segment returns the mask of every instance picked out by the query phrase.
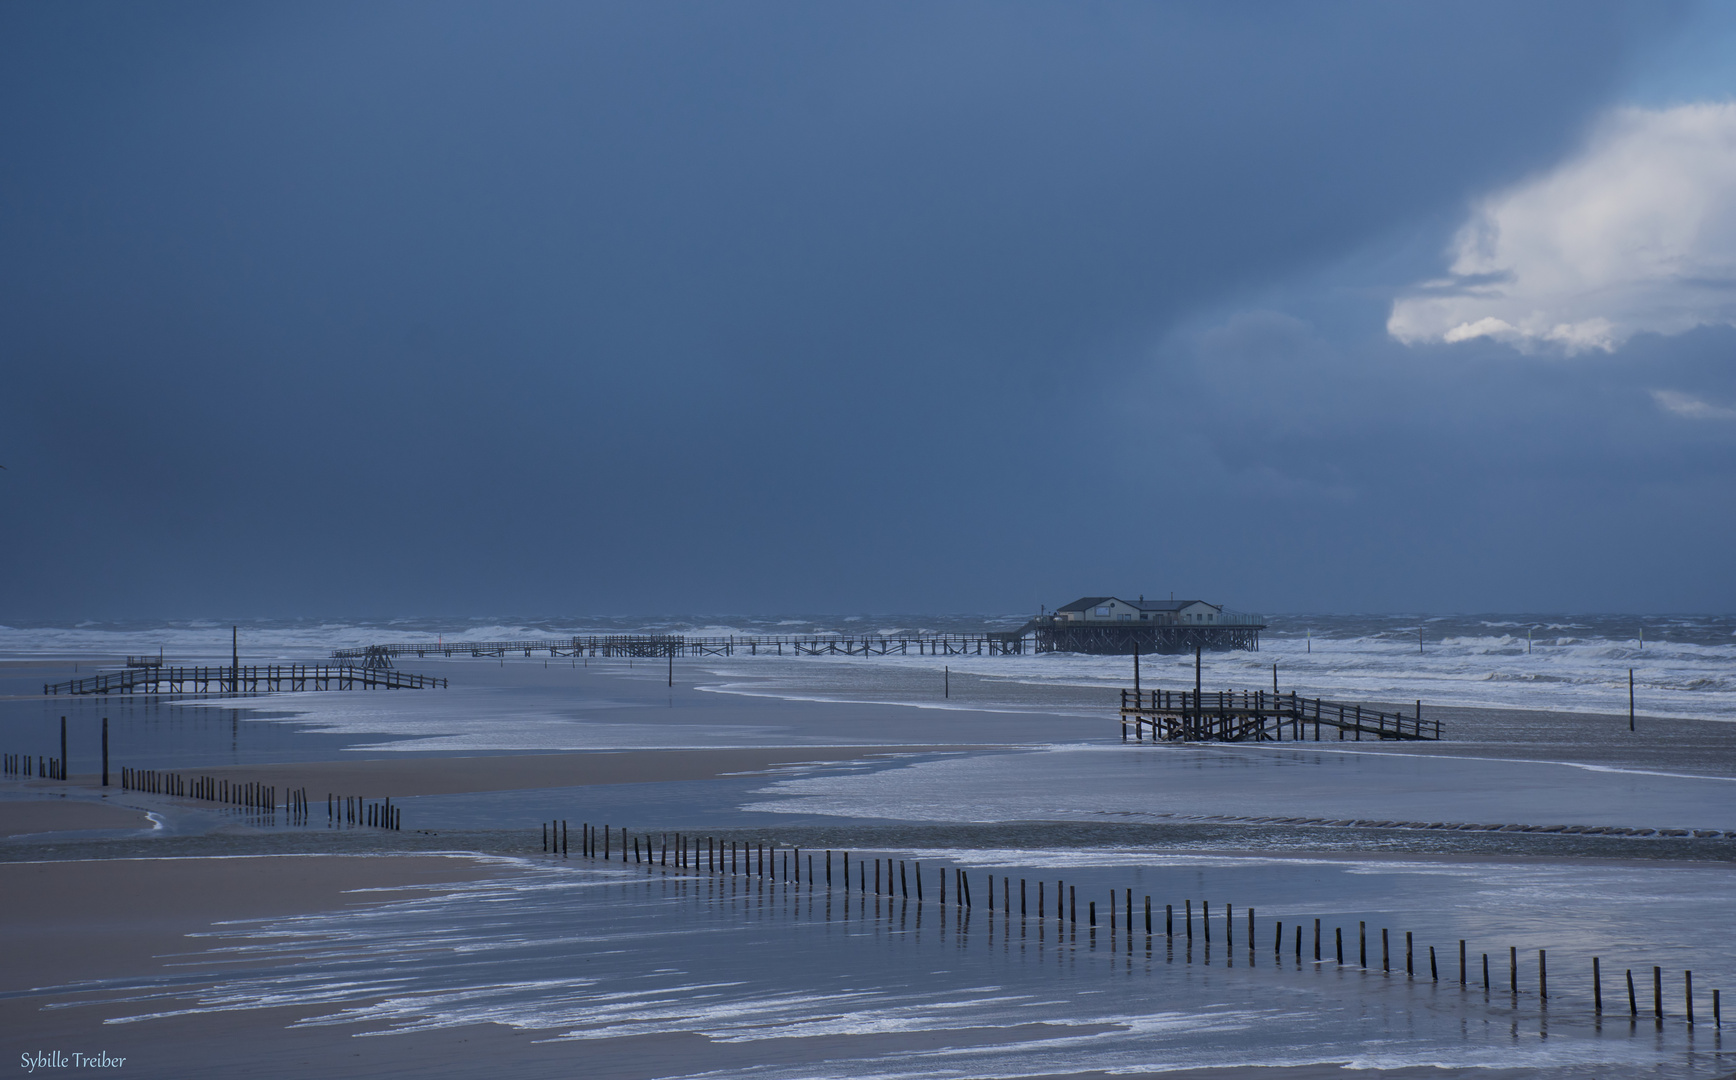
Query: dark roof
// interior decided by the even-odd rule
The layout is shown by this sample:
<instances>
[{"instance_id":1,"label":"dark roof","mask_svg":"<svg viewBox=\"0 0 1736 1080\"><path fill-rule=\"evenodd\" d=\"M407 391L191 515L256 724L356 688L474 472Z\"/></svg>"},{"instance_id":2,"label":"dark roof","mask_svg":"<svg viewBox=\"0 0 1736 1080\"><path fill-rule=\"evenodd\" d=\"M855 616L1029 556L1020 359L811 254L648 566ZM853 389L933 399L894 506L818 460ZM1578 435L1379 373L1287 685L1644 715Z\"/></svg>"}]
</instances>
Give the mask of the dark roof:
<instances>
[{"instance_id":1,"label":"dark roof","mask_svg":"<svg viewBox=\"0 0 1736 1080\"><path fill-rule=\"evenodd\" d=\"M1142 601L1132 602L1135 607L1145 611L1176 611L1195 604L1204 604L1217 610L1222 611L1221 605L1214 605L1204 601L1194 600L1178 600L1174 601Z\"/></svg>"},{"instance_id":2,"label":"dark roof","mask_svg":"<svg viewBox=\"0 0 1736 1080\"><path fill-rule=\"evenodd\" d=\"M1055 609L1057 613L1061 612L1080 611L1103 604L1117 598L1111 597L1085 597L1065 606Z\"/></svg>"},{"instance_id":3,"label":"dark roof","mask_svg":"<svg viewBox=\"0 0 1736 1080\"><path fill-rule=\"evenodd\" d=\"M1105 597L1084 597L1068 605L1055 609L1056 613L1084 611L1114 600L1143 611L1178 611L1183 608L1198 603L1205 603L1216 610L1222 611L1221 605L1213 605L1203 601L1191 600L1157 601L1138 600L1134 601L1120 600L1120 598L1104 596Z\"/></svg>"}]
</instances>

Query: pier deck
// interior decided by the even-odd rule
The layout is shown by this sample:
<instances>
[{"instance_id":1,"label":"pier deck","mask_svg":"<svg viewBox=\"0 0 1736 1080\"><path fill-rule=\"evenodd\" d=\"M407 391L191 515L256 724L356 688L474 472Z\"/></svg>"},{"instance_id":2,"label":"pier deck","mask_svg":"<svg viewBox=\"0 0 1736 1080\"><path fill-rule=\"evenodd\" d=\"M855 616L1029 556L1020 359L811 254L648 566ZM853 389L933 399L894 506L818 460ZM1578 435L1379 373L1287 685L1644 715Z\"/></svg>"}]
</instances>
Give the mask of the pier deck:
<instances>
[{"instance_id":1,"label":"pier deck","mask_svg":"<svg viewBox=\"0 0 1736 1080\"><path fill-rule=\"evenodd\" d=\"M1122 739L1126 741L1131 723L1136 741L1144 741L1148 729L1153 741L1284 741L1287 728L1290 741L1310 741L1320 741L1322 729L1335 729L1340 740L1349 736L1359 741L1366 735L1379 739L1436 741L1441 738L1439 720L1423 720L1420 700L1414 715L1383 711L1364 705L1259 691L1217 691L1121 690Z\"/></svg>"}]
</instances>

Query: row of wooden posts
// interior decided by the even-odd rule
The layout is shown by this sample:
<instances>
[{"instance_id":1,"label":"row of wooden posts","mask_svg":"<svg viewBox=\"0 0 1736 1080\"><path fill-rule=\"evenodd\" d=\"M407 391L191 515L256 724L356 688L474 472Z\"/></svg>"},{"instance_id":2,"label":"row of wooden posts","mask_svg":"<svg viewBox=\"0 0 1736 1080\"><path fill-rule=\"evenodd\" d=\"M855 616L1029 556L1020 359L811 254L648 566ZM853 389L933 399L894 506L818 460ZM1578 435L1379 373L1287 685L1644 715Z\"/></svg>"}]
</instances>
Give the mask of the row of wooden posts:
<instances>
[{"instance_id":1,"label":"row of wooden posts","mask_svg":"<svg viewBox=\"0 0 1736 1080\"><path fill-rule=\"evenodd\" d=\"M850 853L827 850L817 868L814 855L801 850L674 834L636 836L622 827L617 835L612 827L580 824L581 857L636 864L653 868L778 879L800 886L805 867L808 886L833 888L834 854L841 855L843 888L849 892ZM867 859L858 857L857 892L897 898L924 902L924 876L920 861L874 859L871 880ZM1035 918L1052 918L1076 927L1080 916L1077 887L1056 879L1051 893L1045 880L1035 882ZM1106 911L1110 931L1125 928L1130 952L1134 947L1136 913L1132 889L1111 890ZM543 852L569 857L568 822L554 820L541 824ZM952 905L968 910L974 907L967 870L954 867ZM1651 1015L1659 1025L1665 1018L1662 967L1652 967ZM1421 978L1413 932L1404 932L1403 972L1408 979ZM1595 1014L1604 1015L1601 957L1592 957L1591 986ZM1519 950L1509 946L1508 990L1516 1004L1521 993ZM1180 934L1190 947L1195 938L1196 911L1190 898L1180 912ZM1370 970L1368 925L1357 922L1356 966ZM1696 1024L1692 970L1683 971L1684 1015L1687 1025ZM1547 951L1537 950L1537 999L1549 1001ZM1458 940L1458 984L1465 988L1472 984L1467 940ZM1641 1005L1631 968L1624 971L1628 1016L1638 1019ZM1211 904L1201 901L1196 915L1201 938L1209 949L1212 938ZM1226 949L1234 948L1236 922L1231 903L1222 908L1222 932ZM1018 878L1017 913L1021 919L1031 917L1031 889L1026 878ZM1379 928L1380 971L1393 973L1390 931ZM1256 910L1244 909L1250 964L1258 951ZM1162 935L1172 944L1179 934L1174 904L1164 904ZM1328 963L1323 948L1323 920L1315 918L1312 927L1313 962ZM1011 876L1001 877L1001 912L1010 918L1015 903ZM1148 948L1156 932L1152 899L1148 894L1143 903L1143 925ZM1346 967L1344 927L1333 927L1333 963ZM1304 924L1294 923L1291 937L1296 965L1304 963ZM1273 921L1273 957L1281 960L1286 942L1285 922ZM1436 947L1427 945L1428 980L1442 981ZM1493 991L1489 953L1481 953L1481 984L1485 993ZM1721 991L1711 990L1712 1023L1721 1029ZM1093 935L1098 925L1097 901L1087 899L1085 917ZM946 906L948 877L944 868L937 873L939 903ZM995 875L987 875L987 910L995 911Z\"/></svg>"},{"instance_id":2,"label":"row of wooden posts","mask_svg":"<svg viewBox=\"0 0 1736 1080\"><path fill-rule=\"evenodd\" d=\"M24 754L13 754L0 756L5 775L33 776L63 781L67 779L67 718L63 715L60 719L60 757ZM108 786L108 722L106 716L102 723L102 743L103 785Z\"/></svg>"},{"instance_id":3,"label":"row of wooden posts","mask_svg":"<svg viewBox=\"0 0 1736 1080\"><path fill-rule=\"evenodd\" d=\"M208 776L187 777L177 773L122 767L120 779L123 790L216 802L275 814L280 805L278 787L255 782L240 783ZM328 824L376 827L396 831L401 831L401 808L392 804L391 799L369 800L363 797L328 794ZM312 805L305 788L291 788L281 795L281 808L295 821L306 822L311 815Z\"/></svg>"},{"instance_id":4,"label":"row of wooden posts","mask_svg":"<svg viewBox=\"0 0 1736 1080\"><path fill-rule=\"evenodd\" d=\"M2 756L4 774L62 780L66 779L64 759L48 756L24 754L7 754Z\"/></svg>"},{"instance_id":5,"label":"row of wooden posts","mask_svg":"<svg viewBox=\"0 0 1736 1080\"><path fill-rule=\"evenodd\" d=\"M186 776L173 772L122 767L120 771L121 787L126 790L220 803L239 808L275 812L279 803L278 787L257 782L240 782L208 776ZM289 789L282 797L282 805L286 812L305 815L307 802L305 789Z\"/></svg>"},{"instance_id":6,"label":"row of wooden posts","mask_svg":"<svg viewBox=\"0 0 1736 1080\"><path fill-rule=\"evenodd\" d=\"M334 826L340 825L373 827L394 831L401 831L401 808L392 804L390 797L380 800L370 800L357 796L337 796L328 794L328 822Z\"/></svg>"},{"instance_id":7,"label":"row of wooden posts","mask_svg":"<svg viewBox=\"0 0 1736 1080\"><path fill-rule=\"evenodd\" d=\"M67 718L63 715L60 719L60 756L56 757L43 755L19 754L0 755L0 769L5 775L32 776L63 781L67 779ZM102 786L107 787L109 783L108 718L102 718L101 740Z\"/></svg>"}]
</instances>

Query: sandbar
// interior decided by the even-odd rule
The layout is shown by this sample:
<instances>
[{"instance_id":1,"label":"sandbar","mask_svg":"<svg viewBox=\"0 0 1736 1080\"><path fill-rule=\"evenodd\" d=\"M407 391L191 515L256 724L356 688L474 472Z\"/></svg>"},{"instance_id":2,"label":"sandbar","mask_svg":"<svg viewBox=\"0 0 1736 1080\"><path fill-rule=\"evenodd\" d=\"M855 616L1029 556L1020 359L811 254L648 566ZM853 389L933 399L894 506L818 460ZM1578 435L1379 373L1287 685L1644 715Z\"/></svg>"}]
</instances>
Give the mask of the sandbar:
<instances>
[{"instance_id":1,"label":"sandbar","mask_svg":"<svg viewBox=\"0 0 1736 1080\"><path fill-rule=\"evenodd\" d=\"M6 837L64 831L146 829L153 824L144 812L136 809L82 800L64 799L44 799L32 800L0 799L0 837Z\"/></svg>"},{"instance_id":2,"label":"sandbar","mask_svg":"<svg viewBox=\"0 0 1736 1080\"><path fill-rule=\"evenodd\" d=\"M857 760L887 754L959 752L976 746L878 746L599 751L550 754L511 754L468 757L419 757L267 764L187 771L233 781L271 784L283 789L303 787L322 800L326 792L402 797L558 787L706 780L733 774L762 772L792 765Z\"/></svg>"}]
</instances>

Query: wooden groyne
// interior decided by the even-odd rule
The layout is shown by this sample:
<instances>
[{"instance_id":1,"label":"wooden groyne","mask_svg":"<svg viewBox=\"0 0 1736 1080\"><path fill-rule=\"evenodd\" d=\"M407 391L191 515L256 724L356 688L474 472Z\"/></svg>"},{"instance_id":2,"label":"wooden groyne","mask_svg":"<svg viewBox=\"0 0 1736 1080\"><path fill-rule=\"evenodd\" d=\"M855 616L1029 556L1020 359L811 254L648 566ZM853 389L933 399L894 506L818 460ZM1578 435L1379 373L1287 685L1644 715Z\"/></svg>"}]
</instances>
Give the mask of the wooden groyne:
<instances>
[{"instance_id":1,"label":"wooden groyne","mask_svg":"<svg viewBox=\"0 0 1736 1080\"><path fill-rule=\"evenodd\" d=\"M1587 979L1550 977L1547 950L1495 944L1489 952L1465 939L1446 938L1437 947L1416 933L1328 915L1292 914L1288 920L1258 917L1255 908L1183 895L1168 899L1136 894L1132 884L1081 886L1061 876L1026 878L983 874L980 906L973 901L971 871L962 865L924 867L920 861L858 855L851 875L851 852L822 851L679 833L643 833L583 823L573 844L565 819L539 823L541 851L548 855L570 859L573 845L581 858L622 864L650 875L751 880L763 887L842 896L842 915L863 920L902 917L913 910L919 926L925 908L953 922L962 945L975 917L992 945L998 922L1004 940L1033 933L1042 941L1052 933L1057 944L1174 963L1236 966L1269 970L1276 976L1311 971L1354 971L1366 977L1456 989L1465 1002L1495 1007L1505 996L1508 1009L1588 1006L1594 1023L1620 1016L1635 1030L1643 1014L1661 1031L1667 1015L1679 1015L1690 1030L1696 1026L1696 1005L1709 1005L1712 1031L1721 1030L1721 990L1698 997L1692 969L1682 969L1681 1012L1666 1010L1663 966L1651 965L1649 1002L1637 993L1632 968L1623 969L1626 993L1605 1013L1603 956L1592 954ZM1499 972L1502 951L1507 952L1507 972ZM1564 1001L1563 982L1578 1002Z\"/></svg>"},{"instance_id":2,"label":"wooden groyne","mask_svg":"<svg viewBox=\"0 0 1736 1080\"><path fill-rule=\"evenodd\" d=\"M261 665L257 666L161 667L130 668L55 684L44 684L44 695L74 694L173 695L232 695L257 693L371 689L412 689L447 688L447 679L393 670L354 666Z\"/></svg>"},{"instance_id":3,"label":"wooden groyne","mask_svg":"<svg viewBox=\"0 0 1736 1080\"><path fill-rule=\"evenodd\" d=\"M1143 741L1148 729L1154 741L1284 741L1287 732L1290 741L1321 741L1322 728L1335 730L1338 739L1371 737L1381 739L1435 741L1441 738L1440 721L1423 719L1420 700L1413 714L1383 711L1369 706L1262 691L1219 691L1121 690L1122 741L1127 741L1130 724L1136 741Z\"/></svg>"}]
</instances>

